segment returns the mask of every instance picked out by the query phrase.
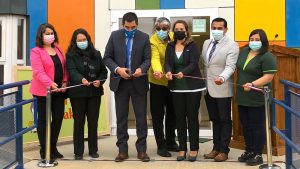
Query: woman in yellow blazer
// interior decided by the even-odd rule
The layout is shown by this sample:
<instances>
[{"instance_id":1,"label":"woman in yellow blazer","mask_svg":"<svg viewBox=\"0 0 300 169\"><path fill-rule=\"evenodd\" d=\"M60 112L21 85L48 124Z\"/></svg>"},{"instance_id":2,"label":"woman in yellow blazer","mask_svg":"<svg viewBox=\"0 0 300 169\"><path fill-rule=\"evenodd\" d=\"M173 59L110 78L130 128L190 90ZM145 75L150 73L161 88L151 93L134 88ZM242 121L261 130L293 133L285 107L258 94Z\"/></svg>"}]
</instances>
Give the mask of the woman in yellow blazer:
<instances>
[{"instance_id":1,"label":"woman in yellow blazer","mask_svg":"<svg viewBox=\"0 0 300 169\"><path fill-rule=\"evenodd\" d=\"M150 106L152 118L154 132L157 145L157 154L163 157L171 157L170 151L178 151L178 146L175 140L176 118L173 109L171 93L167 86L168 82L164 75L165 71L164 70L165 55L166 47L169 42L173 40L173 32L170 32L170 28L171 24L169 20L165 17L161 17L156 20L155 25L153 30L153 34L150 39L152 55L151 60L151 66L148 72L148 74L150 85ZM163 121L165 118L165 135L164 132L164 125Z\"/></svg>"}]
</instances>

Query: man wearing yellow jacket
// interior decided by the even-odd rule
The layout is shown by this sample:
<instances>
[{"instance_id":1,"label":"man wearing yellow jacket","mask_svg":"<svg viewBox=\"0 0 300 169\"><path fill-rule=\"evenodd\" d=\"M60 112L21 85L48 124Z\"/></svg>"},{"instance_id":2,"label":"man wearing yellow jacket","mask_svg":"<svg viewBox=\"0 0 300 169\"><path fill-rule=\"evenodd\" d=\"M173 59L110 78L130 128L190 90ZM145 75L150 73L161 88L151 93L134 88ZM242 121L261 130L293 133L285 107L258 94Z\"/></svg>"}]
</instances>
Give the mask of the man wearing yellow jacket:
<instances>
[{"instance_id":1,"label":"man wearing yellow jacket","mask_svg":"<svg viewBox=\"0 0 300 169\"><path fill-rule=\"evenodd\" d=\"M167 86L168 82L164 75L165 71L164 69L165 59L165 55L166 47L169 42L173 40L173 32L170 32L170 21L164 17L159 17L156 21L153 31L153 35L150 39L152 55L151 60L151 66L148 72L148 74L150 85L150 106L152 118L155 137L157 145L157 154L163 157L171 157L170 151L178 151L178 146L175 140L176 118L173 109L171 93ZM165 118L165 135L164 132L164 125L163 121Z\"/></svg>"}]
</instances>

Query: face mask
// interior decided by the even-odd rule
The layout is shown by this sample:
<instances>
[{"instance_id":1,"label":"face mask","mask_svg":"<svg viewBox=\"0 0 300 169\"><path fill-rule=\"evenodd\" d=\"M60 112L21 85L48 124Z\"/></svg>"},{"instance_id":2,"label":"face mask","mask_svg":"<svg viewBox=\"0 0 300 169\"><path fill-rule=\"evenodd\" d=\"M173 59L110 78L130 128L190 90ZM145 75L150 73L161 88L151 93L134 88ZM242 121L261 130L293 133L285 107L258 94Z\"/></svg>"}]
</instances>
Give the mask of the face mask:
<instances>
[{"instance_id":1,"label":"face mask","mask_svg":"<svg viewBox=\"0 0 300 169\"><path fill-rule=\"evenodd\" d=\"M249 43L249 47L252 49L250 50L257 51L261 48L262 44L262 42L260 41L250 41Z\"/></svg>"},{"instance_id":2,"label":"face mask","mask_svg":"<svg viewBox=\"0 0 300 169\"><path fill-rule=\"evenodd\" d=\"M174 39L177 40L183 40L186 36L185 31L175 31L174 34Z\"/></svg>"},{"instance_id":3,"label":"face mask","mask_svg":"<svg viewBox=\"0 0 300 169\"><path fill-rule=\"evenodd\" d=\"M130 31L124 28L126 36L129 38L132 38L135 33L137 30L138 29L134 29Z\"/></svg>"},{"instance_id":4,"label":"face mask","mask_svg":"<svg viewBox=\"0 0 300 169\"><path fill-rule=\"evenodd\" d=\"M44 35L43 38L43 42L46 44L52 44L53 43L55 39L54 35Z\"/></svg>"},{"instance_id":5,"label":"face mask","mask_svg":"<svg viewBox=\"0 0 300 169\"><path fill-rule=\"evenodd\" d=\"M161 31L156 31L157 36L162 40L165 40L168 35L168 31L167 31L159 30Z\"/></svg>"},{"instance_id":6,"label":"face mask","mask_svg":"<svg viewBox=\"0 0 300 169\"><path fill-rule=\"evenodd\" d=\"M224 31L222 30L212 30L211 33L212 31L212 35L214 39L214 40L218 41L222 39L224 36Z\"/></svg>"},{"instance_id":7,"label":"face mask","mask_svg":"<svg viewBox=\"0 0 300 169\"><path fill-rule=\"evenodd\" d=\"M85 50L88 46L88 41L83 41L81 42L77 42L77 47L80 49Z\"/></svg>"}]
</instances>

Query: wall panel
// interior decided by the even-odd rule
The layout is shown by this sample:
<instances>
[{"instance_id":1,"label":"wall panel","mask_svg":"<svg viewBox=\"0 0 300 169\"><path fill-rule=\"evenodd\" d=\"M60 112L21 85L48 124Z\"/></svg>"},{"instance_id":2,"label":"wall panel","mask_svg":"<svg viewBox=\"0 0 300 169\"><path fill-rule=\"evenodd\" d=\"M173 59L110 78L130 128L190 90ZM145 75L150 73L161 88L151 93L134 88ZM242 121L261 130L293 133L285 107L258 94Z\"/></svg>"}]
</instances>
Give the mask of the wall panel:
<instances>
[{"instance_id":1,"label":"wall panel","mask_svg":"<svg viewBox=\"0 0 300 169\"><path fill-rule=\"evenodd\" d=\"M265 1L257 0L246 1L244 0L235 0L235 40L240 41L247 41L250 33L253 29L261 28L265 30L267 34L269 39L272 40L277 33L280 36L276 40L285 40L285 0L263 0Z\"/></svg>"},{"instance_id":2,"label":"wall panel","mask_svg":"<svg viewBox=\"0 0 300 169\"><path fill-rule=\"evenodd\" d=\"M58 33L60 44L65 52L69 44L73 31L78 28L82 28L86 29L89 33L94 42L94 27L95 23L94 14L95 16L94 7L94 0L72 0L72 4L68 1L56 0L48 0L48 22L53 24Z\"/></svg>"}]
</instances>

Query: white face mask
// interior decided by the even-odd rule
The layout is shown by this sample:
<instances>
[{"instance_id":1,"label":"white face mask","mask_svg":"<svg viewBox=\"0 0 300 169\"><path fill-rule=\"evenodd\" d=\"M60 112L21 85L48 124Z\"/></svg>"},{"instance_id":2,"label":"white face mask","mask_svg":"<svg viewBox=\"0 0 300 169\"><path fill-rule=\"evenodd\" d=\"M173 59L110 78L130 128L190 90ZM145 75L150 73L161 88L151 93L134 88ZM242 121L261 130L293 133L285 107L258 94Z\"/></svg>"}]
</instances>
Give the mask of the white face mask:
<instances>
[{"instance_id":1,"label":"white face mask","mask_svg":"<svg viewBox=\"0 0 300 169\"><path fill-rule=\"evenodd\" d=\"M211 33L212 31L212 35L215 41L217 41L221 40L224 36L224 31L222 30L212 30Z\"/></svg>"},{"instance_id":2,"label":"white face mask","mask_svg":"<svg viewBox=\"0 0 300 169\"><path fill-rule=\"evenodd\" d=\"M249 47L252 49L250 50L257 51L262 47L262 42L260 41L250 41L249 43Z\"/></svg>"}]
</instances>

